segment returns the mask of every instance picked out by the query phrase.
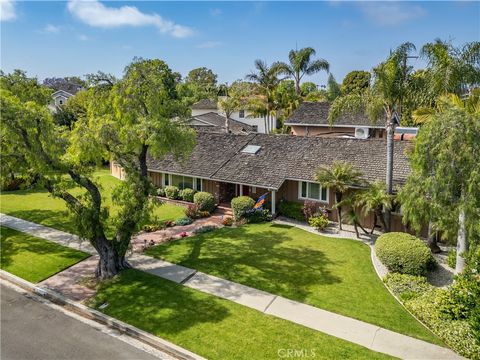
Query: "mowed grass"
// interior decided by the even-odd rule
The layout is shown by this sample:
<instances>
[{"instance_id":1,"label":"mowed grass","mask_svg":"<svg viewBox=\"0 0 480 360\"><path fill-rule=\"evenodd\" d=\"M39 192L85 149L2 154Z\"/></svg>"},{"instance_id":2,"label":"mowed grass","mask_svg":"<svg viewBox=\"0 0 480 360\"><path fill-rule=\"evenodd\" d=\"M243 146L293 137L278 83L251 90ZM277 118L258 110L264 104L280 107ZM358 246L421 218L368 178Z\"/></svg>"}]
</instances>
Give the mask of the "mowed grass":
<instances>
[{"instance_id":1,"label":"mowed grass","mask_svg":"<svg viewBox=\"0 0 480 360\"><path fill-rule=\"evenodd\" d=\"M371 261L369 247L361 242L352 240L325 237L310 233L291 226L269 223L263 224L251 224L236 228L224 228L184 239L161 244L146 250L149 255L252 287L370 323L398 332L441 345L440 340L407 312L386 289L376 274Z\"/></svg>"},{"instance_id":2,"label":"mowed grass","mask_svg":"<svg viewBox=\"0 0 480 360\"><path fill-rule=\"evenodd\" d=\"M107 314L172 342L209 359L233 360L272 359L282 358L288 349L295 349L311 356L307 358L324 359L388 359L392 357L371 351L358 345L270 316L249 308L186 287L136 270L128 270L123 272L115 279L100 286L98 293L90 305L97 307L107 301L109 305L101 311Z\"/></svg>"},{"instance_id":3,"label":"mowed grass","mask_svg":"<svg viewBox=\"0 0 480 360\"><path fill-rule=\"evenodd\" d=\"M58 198L54 198L45 190L33 189L8 192L3 192L0 196L0 211L6 214L27 220L71 233L77 233L73 220L69 215L64 201ZM120 180L110 175L108 169L102 169L95 172L94 175L97 181L101 186L101 191L104 198L104 204L110 209L111 214L115 214L118 210L112 203L111 196L112 191L120 182ZM184 207L165 203L155 208L154 214L162 221L169 220L174 220L180 217L184 216ZM82 194L82 189L72 187L72 194L77 195ZM109 231L111 236L112 229L110 227Z\"/></svg>"},{"instance_id":4,"label":"mowed grass","mask_svg":"<svg viewBox=\"0 0 480 360\"><path fill-rule=\"evenodd\" d=\"M64 269L73 265L89 256L89 254L62 246L52 242L25 234L9 228L4 227L0 227L1 257L0 268L33 283L39 282L47 278Z\"/></svg>"}]
</instances>

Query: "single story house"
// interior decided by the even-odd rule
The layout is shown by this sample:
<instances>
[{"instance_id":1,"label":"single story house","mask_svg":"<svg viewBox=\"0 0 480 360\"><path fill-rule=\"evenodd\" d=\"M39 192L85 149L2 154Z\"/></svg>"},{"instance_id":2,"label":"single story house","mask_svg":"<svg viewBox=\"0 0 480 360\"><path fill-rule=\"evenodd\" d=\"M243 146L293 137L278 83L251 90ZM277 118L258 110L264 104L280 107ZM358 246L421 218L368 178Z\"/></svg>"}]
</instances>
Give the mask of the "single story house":
<instances>
[{"instance_id":1,"label":"single story house","mask_svg":"<svg viewBox=\"0 0 480 360\"><path fill-rule=\"evenodd\" d=\"M226 133L225 122L225 116L220 115L214 112L208 112L200 115L196 115L191 117L187 122L188 125L198 131L207 132L211 132ZM233 119L229 117L229 132L236 134L244 134L256 132L256 128L252 126Z\"/></svg>"},{"instance_id":2,"label":"single story house","mask_svg":"<svg viewBox=\"0 0 480 360\"><path fill-rule=\"evenodd\" d=\"M195 146L188 160L180 162L169 156L159 159L149 157L147 162L149 175L156 186L163 187L169 185L174 185L180 188L191 188L212 193L218 204L229 204L233 196L248 195L255 199L268 192L267 202L273 215L277 213L278 203L281 199L303 203L306 199L315 201L329 209L334 206L334 192L330 189L322 188L315 180L315 172L321 166L330 166L336 159L348 162L363 173L363 179L368 181L385 180L386 174L386 143L384 139L361 140L353 138L315 137L305 137L286 135L251 134L243 135L220 133L198 132ZM410 171L409 164L405 152L409 142L397 142L394 151L394 184L399 185L404 183ZM396 214L392 220L392 230L404 231L400 216ZM122 179L122 169L112 161L110 173ZM373 218L364 219L364 225L370 226ZM331 220L336 221L336 215L333 210L330 214Z\"/></svg>"},{"instance_id":3,"label":"single story house","mask_svg":"<svg viewBox=\"0 0 480 360\"><path fill-rule=\"evenodd\" d=\"M331 104L328 102L302 102L299 106L285 121L285 125L290 126L292 135L303 136L356 137L360 139L375 138L384 138L386 134L384 121L380 121L375 124L365 115L344 115L340 117L331 125L328 120L328 116Z\"/></svg>"},{"instance_id":4,"label":"single story house","mask_svg":"<svg viewBox=\"0 0 480 360\"><path fill-rule=\"evenodd\" d=\"M243 123L252 127L257 132L261 133L265 133L265 122L263 117L255 117L252 113L245 109L239 109L231 114L230 118L236 121ZM209 99L202 99L196 103L191 106L192 116L194 117L208 113L212 112L224 116L223 112L219 108L217 102ZM272 122L275 122L276 120L272 118Z\"/></svg>"}]
</instances>

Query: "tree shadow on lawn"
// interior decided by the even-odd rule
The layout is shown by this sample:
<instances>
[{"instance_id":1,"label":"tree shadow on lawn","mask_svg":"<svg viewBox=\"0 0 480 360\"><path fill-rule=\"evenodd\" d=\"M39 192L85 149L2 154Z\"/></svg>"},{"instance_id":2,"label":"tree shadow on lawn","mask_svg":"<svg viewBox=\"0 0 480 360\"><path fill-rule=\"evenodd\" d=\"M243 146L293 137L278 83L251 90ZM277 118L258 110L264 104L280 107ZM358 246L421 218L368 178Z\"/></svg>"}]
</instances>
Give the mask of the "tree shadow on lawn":
<instances>
[{"instance_id":1,"label":"tree shadow on lawn","mask_svg":"<svg viewBox=\"0 0 480 360\"><path fill-rule=\"evenodd\" d=\"M297 246L288 246L288 242L294 239L290 236L267 229L257 233L251 233L249 225L238 228L225 228L197 236L159 245L149 250L150 254L163 259L172 261L170 254L176 254L176 247L187 247L180 258L174 258L176 263L255 288L301 301L306 299L311 293L311 286L334 284L343 281L338 277L332 274L328 266L337 263L327 257L325 253L317 249ZM286 227L275 224L270 227ZM284 229L292 228L288 226Z\"/></svg>"},{"instance_id":2,"label":"tree shadow on lawn","mask_svg":"<svg viewBox=\"0 0 480 360\"><path fill-rule=\"evenodd\" d=\"M109 306L102 311L108 315L113 316L149 332L158 335L168 334L173 335L181 332L200 323L218 323L230 315L229 309L221 304L222 300L161 278L135 269L124 270L116 278L101 285L96 297L88 305L96 307L107 301Z\"/></svg>"},{"instance_id":3,"label":"tree shadow on lawn","mask_svg":"<svg viewBox=\"0 0 480 360\"><path fill-rule=\"evenodd\" d=\"M39 255L46 254L59 256L66 260L70 259L76 262L81 260L90 256L89 254L83 253L57 244L43 239L36 238L9 228L1 227L1 261L2 267L6 267L12 265L13 257L16 255L27 252L33 253ZM23 238L24 235L27 238Z\"/></svg>"}]
</instances>

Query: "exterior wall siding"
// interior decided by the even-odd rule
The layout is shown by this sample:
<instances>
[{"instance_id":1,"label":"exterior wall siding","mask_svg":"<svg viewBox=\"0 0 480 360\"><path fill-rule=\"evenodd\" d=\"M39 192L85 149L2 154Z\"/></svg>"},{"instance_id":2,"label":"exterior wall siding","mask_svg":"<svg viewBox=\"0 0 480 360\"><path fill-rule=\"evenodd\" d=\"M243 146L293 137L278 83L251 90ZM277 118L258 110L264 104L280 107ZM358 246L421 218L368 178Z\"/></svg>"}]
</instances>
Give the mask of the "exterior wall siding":
<instances>
[{"instance_id":1,"label":"exterior wall siding","mask_svg":"<svg viewBox=\"0 0 480 360\"><path fill-rule=\"evenodd\" d=\"M317 126L293 125L291 127L291 134L298 136L337 136L344 135L355 136L355 127L339 127ZM370 128L370 138L381 138L385 136L385 129L374 129Z\"/></svg>"}]
</instances>

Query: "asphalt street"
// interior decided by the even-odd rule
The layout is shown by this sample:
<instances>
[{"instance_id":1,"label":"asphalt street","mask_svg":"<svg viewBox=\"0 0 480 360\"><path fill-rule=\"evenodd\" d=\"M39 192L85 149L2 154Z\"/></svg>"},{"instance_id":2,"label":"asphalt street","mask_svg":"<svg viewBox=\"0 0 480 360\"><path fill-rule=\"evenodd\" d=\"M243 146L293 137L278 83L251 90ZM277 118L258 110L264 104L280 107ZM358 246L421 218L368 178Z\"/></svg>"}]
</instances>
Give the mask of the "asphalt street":
<instances>
[{"instance_id":1,"label":"asphalt street","mask_svg":"<svg viewBox=\"0 0 480 360\"><path fill-rule=\"evenodd\" d=\"M66 315L62 311L40 302L33 297L16 291L1 284L1 351L0 355L2 360L28 360L32 359L59 360L98 360L104 359L121 360L158 360L159 358L113 336L98 328Z\"/></svg>"}]
</instances>

